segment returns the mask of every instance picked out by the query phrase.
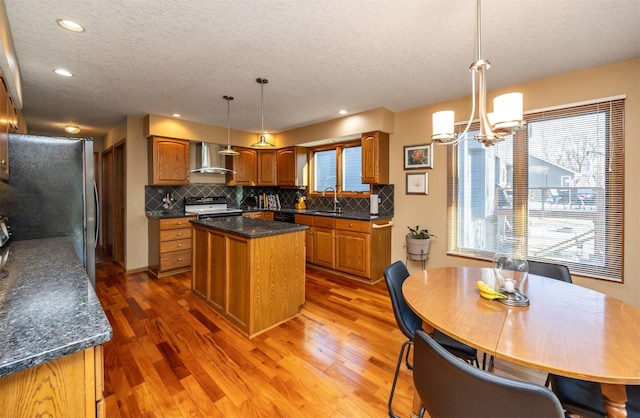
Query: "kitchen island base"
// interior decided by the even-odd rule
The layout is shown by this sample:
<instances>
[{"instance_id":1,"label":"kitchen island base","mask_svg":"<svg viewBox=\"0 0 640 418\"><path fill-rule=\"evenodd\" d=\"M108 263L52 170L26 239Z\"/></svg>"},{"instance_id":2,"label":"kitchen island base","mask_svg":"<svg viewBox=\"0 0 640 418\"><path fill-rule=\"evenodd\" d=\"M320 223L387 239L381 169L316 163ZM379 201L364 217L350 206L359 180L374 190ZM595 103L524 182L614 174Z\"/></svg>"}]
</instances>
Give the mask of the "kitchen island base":
<instances>
[{"instance_id":1,"label":"kitchen island base","mask_svg":"<svg viewBox=\"0 0 640 418\"><path fill-rule=\"evenodd\" d=\"M250 338L262 332L298 315L305 298L305 237L304 230L300 230L263 236L249 237L211 228L197 223L193 223L193 235L192 292L205 300L244 334ZM269 222L260 220L250 220L257 222Z\"/></svg>"}]
</instances>

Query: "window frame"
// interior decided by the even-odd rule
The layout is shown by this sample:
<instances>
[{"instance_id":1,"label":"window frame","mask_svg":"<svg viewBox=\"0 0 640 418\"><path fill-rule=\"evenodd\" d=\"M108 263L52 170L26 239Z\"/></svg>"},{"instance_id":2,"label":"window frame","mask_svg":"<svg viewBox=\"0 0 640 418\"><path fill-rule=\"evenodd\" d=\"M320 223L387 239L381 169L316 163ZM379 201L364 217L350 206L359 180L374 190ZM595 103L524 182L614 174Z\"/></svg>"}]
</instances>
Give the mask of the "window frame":
<instances>
[{"instance_id":1,"label":"window frame","mask_svg":"<svg viewBox=\"0 0 640 418\"><path fill-rule=\"evenodd\" d=\"M319 146L310 148L309 183L309 187L308 194L311 196L322 196L322 191L316 191L312 190L315 183L315 160L314 160L316 152L334 150L336 151L336 179L339 179L340 184L337 184L337 196L342 197L368 197L371 192L371 185L368 185L370 190L361 192L343 191L341 181L342 183L342 159L343 149L360 146L361 148L361 140L352 140L354 141L349 141Z\"/></svg>"},{"instance_id":2,"label":"window frame","mask_svg":"<svg viewBox=\"0 0 640 418\"><path fill-rule=\"evenodd\" d=\"M581 276L615 282L624 283L624 138L625 96L617 96L585 102L560 106L551 109L537 110L525 113L524 119L531 123L574 115L583 115L608 109L607 120L608 135L606 139L605 160L606 170L605 206L603 210L605 226L602 240L607 250L603 259L603 265L592 265L569 261L563 261L573 273ZM512 198L514 235L526 236L525 244L528 248L529 200L529 172L528 161L529 155L528 128L512 134L513 147L513 193ZM459 191L458 166L458 146L450 146L447 151L448 169L447 192L447 254L485 260L491 260L495 252L488 250L462 248L458 246L458 209L457 200ZM534 261L560 262L551 258L527 256ZM463 122L456 125L456 131L461 132L467 124ZM479 129L479 123L475 121L471 124L470 131Z\"/></svg>"}]
</instances>

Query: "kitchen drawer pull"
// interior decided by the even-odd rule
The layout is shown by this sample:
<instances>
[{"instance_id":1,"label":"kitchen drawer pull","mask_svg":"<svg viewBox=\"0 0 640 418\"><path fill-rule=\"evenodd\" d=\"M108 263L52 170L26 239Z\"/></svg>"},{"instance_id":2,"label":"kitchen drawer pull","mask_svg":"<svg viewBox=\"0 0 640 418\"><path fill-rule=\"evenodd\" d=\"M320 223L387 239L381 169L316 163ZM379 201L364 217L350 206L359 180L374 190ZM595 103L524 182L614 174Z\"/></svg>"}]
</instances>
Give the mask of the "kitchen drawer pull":
<instances>
[{"instance_id":1,"label":"kitchen drawer pull","mask_svg":"<svg viewBox=\"0 0 640 418\"><path fill-rule=\"evenodd\" d=\"M182 247L182 244L180 243L179 242L178 247Z\"/></svg>"},{"instance_id":2,"label":"kitchen drawer pull","mask_svg":"<svg viewBox=\"0 0 640 418\"><path fill-rule=\"evenodd\" d=\"M184 234L181 232L180 232L176 235L181 236Z\"/></svg>"},{"instance_id":3,"label":"kitchen drawer pull","mask_svg":"<svg viewBox=\"0 0 640 418\"><path fill-rule=\"evenodd\" d=\"M178 261L183 261L183 259L184 258L180 257L179 256Z\"/></svg>"},{"instance_id":4,"label":"kitchen drawer pull","mask_svg":"<svg viewBox=\"0 0 640 418\"><path fill-rule=\"evenodd\" d=\"M375 229L379 229L393 226L393 221L390 221L386 224L381 225L375 224L374 224L371 226Z\"/></svg>"}]
</instances>

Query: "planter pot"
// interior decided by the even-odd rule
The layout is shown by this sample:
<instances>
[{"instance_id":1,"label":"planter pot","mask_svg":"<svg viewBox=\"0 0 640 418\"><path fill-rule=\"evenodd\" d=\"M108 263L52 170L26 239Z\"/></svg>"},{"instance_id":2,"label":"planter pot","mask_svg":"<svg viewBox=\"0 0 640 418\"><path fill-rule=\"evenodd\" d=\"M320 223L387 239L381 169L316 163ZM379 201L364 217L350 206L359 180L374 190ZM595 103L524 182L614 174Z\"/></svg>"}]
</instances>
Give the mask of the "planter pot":
<instances>
[{"instance_id":1,"label":"planter pot","mask_svg":"<svg viewBox=\"0 0 640 418\"><path fill-rule=\"evenodd\" d=\"M427 259L430 243L430 239L415 239L408 236L406 237L407 259L410 260L419 261L423 261Z\"/></svg>"}]
</instances>

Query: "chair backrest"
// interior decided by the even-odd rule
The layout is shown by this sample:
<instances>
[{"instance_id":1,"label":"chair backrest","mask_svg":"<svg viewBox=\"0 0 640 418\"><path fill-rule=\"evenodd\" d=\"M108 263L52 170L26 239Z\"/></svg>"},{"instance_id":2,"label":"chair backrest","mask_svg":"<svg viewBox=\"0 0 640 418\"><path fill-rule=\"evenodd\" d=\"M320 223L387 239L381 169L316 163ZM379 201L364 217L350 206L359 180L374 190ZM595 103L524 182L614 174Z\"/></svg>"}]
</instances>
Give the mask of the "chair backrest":
<instances>
[{"instance_id":1,"label":"chair backrest","mask_svg":"<svg viewBox=\"0 0 640 418\"><path fill-rule=\"evenodd\" d=\"M402 286L404 282L410 275L404 262L400 261L396 261L385 269L384 274L385 280L390 296L395 318L398 326L405 336L412 340L417 329L421 329L422 321L411 309L406 303L402 294Z\"/></svg>"},{"instance_id":2,"label":"chair backrest","mask_svg":"<svg viewBox=\"0 0 640 418\"><path fill-rule=\"evenodd\" d=\"M414 385L429 415L433 417L537 417L564 417L563 409L557 397L547 388L530 383L499 376L475 367L457 358L443 348L429 336L421 331L417 331L414 338L414 354L413 373Z\"/></svg>"},{"instance_id":3,"label":"chair backrest","mask_svg":"<svg viewBox=\"0 0 640 418\"><path fill-rule=\"evenodd\" d=\"M537 275L544 276L555 279L570 283L572 283L572 279L568 267L564 265L544 262L535 261L529 260L528 263L529 269L529 273Z\"/></svg>"}]
</instances>

